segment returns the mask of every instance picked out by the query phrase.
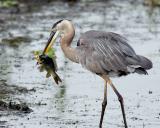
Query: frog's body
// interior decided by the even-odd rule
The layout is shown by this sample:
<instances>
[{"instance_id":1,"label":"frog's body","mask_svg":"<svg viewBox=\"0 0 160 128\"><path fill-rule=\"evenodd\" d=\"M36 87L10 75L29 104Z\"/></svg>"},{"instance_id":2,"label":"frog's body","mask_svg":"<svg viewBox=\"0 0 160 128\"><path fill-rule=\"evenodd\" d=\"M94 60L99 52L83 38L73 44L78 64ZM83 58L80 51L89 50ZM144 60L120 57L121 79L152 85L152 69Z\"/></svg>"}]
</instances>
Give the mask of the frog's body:
<instances>
[{"instance_id":1,"label":"frog's body","mask_svg":"<svg viewBox=\"0 0 160 128\"><path fill-rule=\"evenodd\" d=\"M57 67L56 60L55 61L56 57L53 49L52 49L46 54L41 54L41 52L39 51L37 51L33 54L35 54L35 59L37 60L37 64L41 65L39 67L40 72L43 72L45 69L47 73L46 76L47 78L51 76L52 76L56 83L57 84L60 82L62 82L60 78L56 72L57 71Z\"/></svg>"},{"instance_id":2,"label":"frog's body","mask_svg":"<svg viewBox=\"0 0 160 128\"><path fill-rule=\"evenodd\" d=\"M57 70L57 66L56 61L49 57L50 56L44 55L40 55L39 58L41 63L40 63L43 68L44 66L44 68L47 72L46 76L47 78L51 76L51 74L57 84L60 82L62 82L60 78L56 72Z\"/></svg>"}]
</instances>

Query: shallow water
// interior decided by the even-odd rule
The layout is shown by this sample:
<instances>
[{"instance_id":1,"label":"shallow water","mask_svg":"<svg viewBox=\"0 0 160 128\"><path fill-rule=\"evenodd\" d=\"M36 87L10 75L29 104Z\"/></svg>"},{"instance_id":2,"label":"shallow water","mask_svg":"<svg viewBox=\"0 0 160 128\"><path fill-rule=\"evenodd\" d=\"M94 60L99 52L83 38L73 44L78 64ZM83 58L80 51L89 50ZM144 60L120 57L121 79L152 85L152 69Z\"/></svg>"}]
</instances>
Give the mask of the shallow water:
<instances>
[{"instance_id":1,"label":"shallow water","mask_svg":"<svg viewBox=\"0 0 160 128\"><path fill-rule=\"evenodd\" d=\"M160 79L160 28L160 8L157 7L152 10L149 6L143 5L142 2L126 1L121 2L113 1L106 2L82 2L69 5L68 3L54 2L50 5L44 6L38 11L33 13L29 13L12 15L5 15L6 21L1 25L0 39L22 36L20 37L26 37L30 40L24 40L18 45L14 45L11 43L4 43L0 42L0 83L4 83L11 86L23 87L29 89L35 89L35 91L30 91L27 93L10 93L0 96L3 99L7 101L12 100L26 102L34 112L27 114L14 112L0 111L0 127L14 127L19 128L24 127L37 128L35 127L44 128L44 127L51 128L85 128L98 127L101 109L101 104L103 97L103 81L98 77L85 70L79 65L71 62L65 58L57 42L56 47L57 61L59 68L59 74L63 80L62 86L56 86L51 78L45 78L45 73L40 73L37 69L35 60L33 60L33 51L36 50L43 49L48 38L50 29L53 23L60 19L68 18L72 20L76 29L76 36L73 42L74 46L80 34L88 30L93 29L116 32L128 38L132 47L134 48L137 53L145 56L152 60L154 68L148 71L149 75L142 75L134 74L124 77L112 79L117 88L124 98L127 120L130 128L160 128L160 85L159 87ZM104 127L113 127L111 128L123 127L122 116L119 103L116 96L109 87L108 98L108 105L104 120Z\"/></svg>"}]
</instances>

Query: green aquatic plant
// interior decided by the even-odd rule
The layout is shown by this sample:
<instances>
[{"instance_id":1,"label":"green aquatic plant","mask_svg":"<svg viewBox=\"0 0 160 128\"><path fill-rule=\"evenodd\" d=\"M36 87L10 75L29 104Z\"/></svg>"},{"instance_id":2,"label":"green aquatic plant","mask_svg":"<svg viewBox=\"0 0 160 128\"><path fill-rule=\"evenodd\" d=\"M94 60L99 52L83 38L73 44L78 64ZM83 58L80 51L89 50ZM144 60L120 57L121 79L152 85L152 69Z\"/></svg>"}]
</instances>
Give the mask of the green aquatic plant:
<instances>
[{"instance_id":1,"label":"green aquatic plant","mask_svg":"<svg viewBox=\"0 0 160 128\"><path fill-rule=\"evenodd\" d=\"M16 0L1 0L0 3L0 7L7 7L8 8L14 6L18 4L18 1Z\"/></svg>"},{"instance_id":2,"label":"green aquatic plant","mask_svg":"<svg viewBox=\"0 0 160 128\"><path fill-rule=\"evenodd\" d=\"M54 48L50 48L46 54L45 52L46 55L54 60L56 59L55 50ZM36 59L38 60L39 56L42 55L43 51L42 50L38 50L33 52Z\"/></svg>"},{"instance_id":3,"label":"green aquatic plant","mask_svg":"<svg viewBox=\"0 0 160 128\"><path fill-rule=\"evenodd\" d=\"M156 6L160 6L160 0L145 0L145 4L149 5L153 7Z\"/></svg>"},{"instance_id":4,"label":"green aquatic plant","mask_svg":"<svg viewBox=\"0 0 160 128\"><path fill-rule=\"evenodd\" d=\"M50 48L44 55L42 50L34 51L34 55L36 60L37 60L37 64L39 65L38 69L39 67L40 72L46 71L47 72L46 77L47 78L51 76L52 76L54 80L56 83L57 85L60 81L61 83L61 80L57 73L56 74L57 69L57 65L56 60L55 50L54 48Z\"/></svg>"}]
</instances>

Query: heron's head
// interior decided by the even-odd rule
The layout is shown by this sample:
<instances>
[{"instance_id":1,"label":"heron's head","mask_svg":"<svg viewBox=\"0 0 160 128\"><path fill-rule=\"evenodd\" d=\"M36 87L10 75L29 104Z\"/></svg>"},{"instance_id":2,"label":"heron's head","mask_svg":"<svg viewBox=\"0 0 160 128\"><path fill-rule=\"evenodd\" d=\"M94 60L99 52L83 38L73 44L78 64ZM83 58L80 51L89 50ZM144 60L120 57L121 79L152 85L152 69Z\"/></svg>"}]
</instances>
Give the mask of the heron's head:
<instances>
[{"instance_id":1,"label":"heron's head","mask_svg":"<svg viewBox=\"0 0 160 128\"><path fill-rule=\"evenodd\" d=\"M70 20L61 20L57 21L57 22L53 24L51 33L50 34L49 40L48 41L44 50L44 53L47 53L48 51L56 41L56 40L59 35L62 39L64 35L68 33L72 30L73 26Z\"/></svg>"}]
</instances>

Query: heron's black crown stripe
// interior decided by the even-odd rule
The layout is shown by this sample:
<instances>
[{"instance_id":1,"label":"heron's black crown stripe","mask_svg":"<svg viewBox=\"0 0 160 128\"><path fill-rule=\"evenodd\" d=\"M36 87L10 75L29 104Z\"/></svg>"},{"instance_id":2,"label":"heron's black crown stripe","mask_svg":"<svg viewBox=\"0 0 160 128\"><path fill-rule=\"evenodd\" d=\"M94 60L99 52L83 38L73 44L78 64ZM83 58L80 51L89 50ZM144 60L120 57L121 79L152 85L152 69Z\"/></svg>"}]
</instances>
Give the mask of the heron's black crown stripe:
<instances>
[{"instance_id":1,"label":"heron's black crown stripe","mask_svg":"<svg viewBox=\"0 0 160 128\"><path fill-rule=\"evenodd\" d=\"M64 20L66 19L61 19L63 20L60 20L53 24L52 29L56 27L56 25L63 21ZM65 20L72 21L68 19L67 19Z\"/></svg>"},{"instance_id":2,"label":"heron's black crown stripe","mask_svg":"<svg viewBox=\"0 0 160 128\"><path fill-rule=\"evenodd\" d=\"M64 20L61 20L57 21L57 22L53 24L52 29L56 27L56 25L63 21Z\"/></svg>"}]
</instances>

